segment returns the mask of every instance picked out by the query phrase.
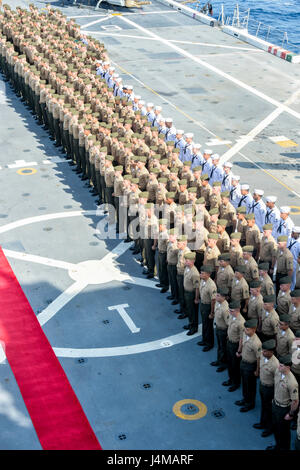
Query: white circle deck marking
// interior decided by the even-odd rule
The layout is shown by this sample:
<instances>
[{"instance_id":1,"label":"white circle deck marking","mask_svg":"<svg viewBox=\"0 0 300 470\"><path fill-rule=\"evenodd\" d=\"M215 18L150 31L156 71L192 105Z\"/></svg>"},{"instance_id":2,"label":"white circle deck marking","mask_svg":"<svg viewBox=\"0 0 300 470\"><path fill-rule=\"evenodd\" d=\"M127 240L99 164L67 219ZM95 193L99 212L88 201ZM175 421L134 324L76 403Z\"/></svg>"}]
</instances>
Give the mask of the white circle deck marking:
<instances>
[{"instance_id":1,"label":"white circle deck marking","mask_svg":"<svg viewBox=\"0 0 300 470\"><path fill-rule=\"evenodd\" d=\"M68 269L68 273L75 283L69 287L42 312L38 315L38 319L41 325L43 325L66 305L74 296L79 294L88 284L102 284L114 281L125 282L144 287L155 288L155 283L149 280L135 277L125 273L121 273L114 259L121 255L129 248L129 244L125 245L122 241L101 260L90 260L75 264L55 260L51 260L52 265L57 268ZM126 346L106 348L88 348L84 349L76 348L63 348L53 347L55 354L59 357L66 357L70 358L79 357L110 357L124 355L128 355L153 351L167 348L188 341L197 337L201 334L202 329L202 325L199 325L199 332L192 336L187 336L184 331L174 335L149 342ZM0 234L10 231L16 228L48 220L74 217L88 215L96 215L103 216L103 212L98 210L79 210L75 211L55 213L26 218L5 225L0 227ZM22 260L21 258L38 263L49 265L49 259L32 255L19 256L21 254L7 250L7 256ZM43 320L39 320L42 316Z\"/></svg>"},{"instance_id":2,"label":"white circle deck marking","mask_svg":"<svg viewBox=\"0 0 300 470\"><path fill-rule=\"evenodd\" d=\"M68 273L71 278L76 281L81 281L94 285L112 282L118 278L119 272L117 268L112 265L111 266L103 263L99 260L89 260L80 263L76 265L76 268L70 270Z\"/></svg>"}]
</instances>

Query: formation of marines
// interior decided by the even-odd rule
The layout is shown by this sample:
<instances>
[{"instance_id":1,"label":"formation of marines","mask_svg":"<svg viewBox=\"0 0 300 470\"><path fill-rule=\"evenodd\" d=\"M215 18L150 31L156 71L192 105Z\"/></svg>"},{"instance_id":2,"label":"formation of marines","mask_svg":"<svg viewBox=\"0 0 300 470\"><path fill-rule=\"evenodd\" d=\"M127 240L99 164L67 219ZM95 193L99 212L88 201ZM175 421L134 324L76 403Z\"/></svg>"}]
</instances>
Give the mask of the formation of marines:
<instances>
[{"instance_id":1,"label":"formation of marines","mask_svg":"<svg viewBox=\"0 0 300 470\"><path fill-rule=\"evenodd\" d=\"M256 188L251 195L249 184L240 184L240 176L233 174L230 161L220 166L220 156L209 149L200 152L201 145L193 141L194 135L175 128L172 118L163 118L161 107L144 101L134 93L133 87L122 83L122 79L111 64L104 44L93 38L84 36L75 22L49 6L42 12L30 3L29 10L18 8L14 11L6 4L0 14L0 65L2 73L40 125L49 131L50 137L89 188L108 215L108 224L114 227L117 234L125 234L125 242L134 241L133 254L140 254L144 273L149 280L157 273L160 282L156 285L162 294L170 291L168 298L180 320L187 319L187 335L197 334L199 309L202 322L202 340L198 342L205 353L213 348L216 335L217 359L210 364L219 372L228 370L228 379L222 383L231 393L242 385L242 399L235 402L243 413L255 408L257 376L260 378L261 418L253 427L263 430L263 438L274 433L277 451L290 449L290 425L297 427L296 450L300 448L299 384L300 380L300 227L295 226L290 216L290 207L276 207L277 197L270 195L263 200L264 191Z\"/></svg>"}]
</instances>

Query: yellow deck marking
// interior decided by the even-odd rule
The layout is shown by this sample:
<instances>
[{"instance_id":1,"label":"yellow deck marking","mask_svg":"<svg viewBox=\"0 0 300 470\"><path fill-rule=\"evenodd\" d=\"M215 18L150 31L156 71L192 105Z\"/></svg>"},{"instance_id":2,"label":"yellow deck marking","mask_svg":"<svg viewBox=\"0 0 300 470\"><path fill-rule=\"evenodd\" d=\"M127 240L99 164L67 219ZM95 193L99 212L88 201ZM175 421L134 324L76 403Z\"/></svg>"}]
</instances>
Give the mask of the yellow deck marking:
<instances>
[{"instance_id":1,"label":"yellow deck marking","mask_svg":"<svg viewBox=\"0 0 300 470\"><path fill-rule=\"evenodd\" d=\"M18 170L17 173L21 175L26 175L24 176L31 175L37 173L37 170L34 168L22 168Z\"/></svg>"},{"instance_id":2,"label":"yellow deck marking","mask_svg":"<svg viewBox=\"0 0 300 470\"><path fill-rule=\"evenodd\" d=\"M300 213L300 206L290 206L291 209L295 209L291 211L293 215L299 215Z\"/></svg>"},{"instance_id":3,"label":"yellow deck marking","mask_svg":"<svg viewBox=\"0 0 300 470\"><path fill-rule=\"evenodd\" d=\"M275 143L282 147L286 148L298 146L299 145L295 142L291 140L287 140L283 141L278 141Z\"/></svg>"},{"instance_id":4,"label":"yellow deck marking","mask_svg":"<svg viewBox=\"0 0 300 470\"><path fill-rule=\"evenodd\" d=\"M173 409L174 414L178 417L185 420L195 420L199 419L203 417L207 414L207 408L205 404L197 400L193 399L186 399L178 401L174 404ZM181 410L182 406L187 404L191 404L195 405L198 409L198 412L194 414L187 414L182 412Z\"/></svg>"}]
</instances>

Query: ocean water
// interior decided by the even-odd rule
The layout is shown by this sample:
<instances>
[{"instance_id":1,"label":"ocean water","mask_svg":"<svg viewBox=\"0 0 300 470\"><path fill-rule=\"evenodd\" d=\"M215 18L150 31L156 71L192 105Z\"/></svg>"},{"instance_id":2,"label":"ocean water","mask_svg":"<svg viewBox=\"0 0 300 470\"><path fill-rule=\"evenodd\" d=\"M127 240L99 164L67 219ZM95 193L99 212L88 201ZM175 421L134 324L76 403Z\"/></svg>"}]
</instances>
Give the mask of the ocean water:
<instances>
[{"instance_id":1,"label":"ocean water","mask_svg":"<svg viewBox=\"0 0 300 470\"><path fill-rule=\"evenodd\" d=\"M213 7L213 16L217 19L223 3L225 16L233 17L234 7L239 2L240 16L243 17L242 12L250 8L250 18L248 30L252 35L258 31L258 36L269 41L281 46L283 41L284 47L289 46L288 48L300 54L300 0L234 0L210 0ZM205 0L198 2L204 6ZM284 40L284 32L288 33ZM258 30L259 23L261 24Z\"/></svg>"}]
</instances>

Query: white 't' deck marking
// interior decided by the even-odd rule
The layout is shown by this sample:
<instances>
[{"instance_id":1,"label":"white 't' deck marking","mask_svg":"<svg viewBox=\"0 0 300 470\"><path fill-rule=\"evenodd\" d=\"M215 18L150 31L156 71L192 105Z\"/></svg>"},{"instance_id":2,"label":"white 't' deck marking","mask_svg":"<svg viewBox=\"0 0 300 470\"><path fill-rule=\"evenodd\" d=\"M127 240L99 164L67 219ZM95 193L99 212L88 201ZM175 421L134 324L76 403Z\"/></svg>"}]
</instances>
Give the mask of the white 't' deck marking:
<instances>
[{"instance_id":1,"label":"white 't' deck marking","mask_svg":"<svg viewBox=\"0 0 300 470\"><path fill-rule=\"evenodd\" d=\"M120 315L132 333L138 333L140 330L140 328L136 327L136 326L126 311L125 308L127 308L130 306L127 304L119 304L121 305L110 306L109 305L108 310L112 311L113 310L117 310L117 311Z\"/></svg>"},{"instance_id":2,"label":"white 't' deck marking","mask_svg":"<svg viewBox=\"0 0 300 470\"><path fill-rule=\"evenodd\" d=\"M251 93L259 97L265 101L279 108L288 113L294 117L300 120L300 114L287 106L261 92L241 81L233 77L214 66L194 56L190 53L179 47L173 44L169 41L163 38L149 30L126 18L122 16L117 16L118 19L131 25L140 30L144 33L152 37L158 38L160 42L168 46L176 51L180 54L186 57L212 71Z\"/></svg>"}]
</instances>

